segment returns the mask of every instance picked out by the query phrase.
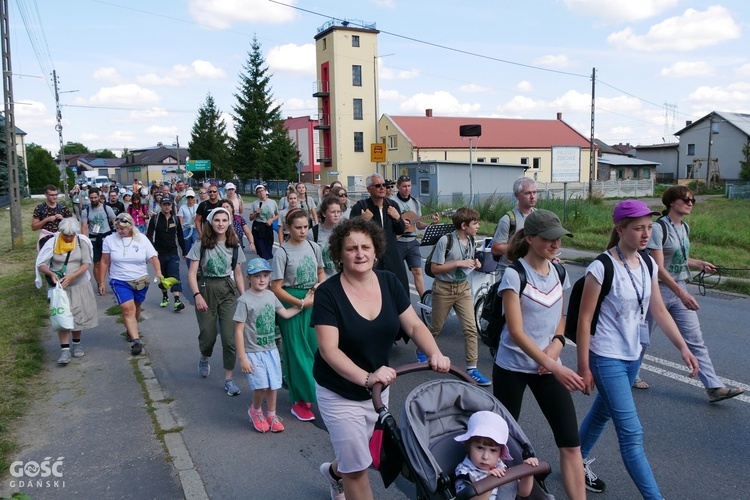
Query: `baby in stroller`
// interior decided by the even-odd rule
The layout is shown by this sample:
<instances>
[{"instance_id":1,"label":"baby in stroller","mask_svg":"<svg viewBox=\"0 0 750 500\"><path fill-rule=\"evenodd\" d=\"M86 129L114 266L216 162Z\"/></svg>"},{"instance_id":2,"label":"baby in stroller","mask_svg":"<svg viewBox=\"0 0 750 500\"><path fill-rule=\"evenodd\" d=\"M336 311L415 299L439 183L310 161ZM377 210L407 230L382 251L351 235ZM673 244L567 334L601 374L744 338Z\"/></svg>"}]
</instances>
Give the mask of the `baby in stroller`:
<instances>
[{"instance_id":1,"label":"baby in stroller","mask_svg":"<svg viewBox=\"0 0 750 500\"><path fill-rule=\"evenodd\" d=\"M508 450L507 443L509 435L509 429L507 424L501 416L490 411L480 411L470 416L467 432L454 438L456 442L464 442L468 456L455 468L455 489L458 494L473 483L491 475L497 477L504 477L507 466L504 461L509 461L513 460ZM497 498L514 498L518 496L524 498L530 495L534 484L533 476L528 476L501 486L476 497L480 500L493 500ZM522 462L533 467L540 465L538 459L534 457L529 457ZM503 492L498 495L500 488Z\"/></svg>"}]
</instances>

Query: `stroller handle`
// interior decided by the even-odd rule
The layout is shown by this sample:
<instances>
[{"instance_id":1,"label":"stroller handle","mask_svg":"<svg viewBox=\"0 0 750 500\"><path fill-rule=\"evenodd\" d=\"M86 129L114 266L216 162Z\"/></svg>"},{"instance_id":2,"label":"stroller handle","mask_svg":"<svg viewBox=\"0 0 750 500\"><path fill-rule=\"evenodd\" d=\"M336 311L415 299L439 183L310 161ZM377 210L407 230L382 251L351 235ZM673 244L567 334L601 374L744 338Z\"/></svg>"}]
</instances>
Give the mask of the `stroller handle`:
<instances>
[{"instance_id":1,"label":"stroller handle","mask_svg":"<svg viewBox=\"0 0 750 500\"><path fill-rule=\"evenodd\" d=\"M411 373L422 371L431 371L431 367L429 363L410 363L394 368L397 376L404 375ZM377 382L372 387L372 399L375 410L379 413L385 408L382 402L382 391L384 386L381 382ZM476 381L469 376L466 371L460 368L455 365L451 364L448 373L472 385L476 385Z\"/></svg>"}]
</instances>

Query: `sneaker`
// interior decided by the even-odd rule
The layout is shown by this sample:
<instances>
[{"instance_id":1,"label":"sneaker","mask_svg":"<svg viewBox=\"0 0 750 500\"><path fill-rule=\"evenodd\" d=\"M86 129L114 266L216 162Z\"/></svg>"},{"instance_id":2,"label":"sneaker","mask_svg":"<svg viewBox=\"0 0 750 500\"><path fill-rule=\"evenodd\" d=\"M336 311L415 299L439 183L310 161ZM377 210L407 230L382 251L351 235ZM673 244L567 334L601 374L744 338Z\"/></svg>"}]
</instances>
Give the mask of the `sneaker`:
<instances>
[{"instance_id":1,"label":"sneaker","mask_svg":"<svg viewBox=\"0 0 750 500\"><path fill-rule=\"evenodd\" d=\"M493 383L488 379L476 368L471 369L466 371L472 379L480 386L489 386Z\"/></svg>"},{"instance_id":2,"label":"sneaker","mask_svg":"<svg viewBox=\"0 0 750 500\"><path fill-rule=\"evenodd\" d=\"M263 433L268 432L270 429L269 424L266 420L263 414L262 410L257 413L251 406L248 410L248 416L256 431Z\"/></svg>"},{"instance_id":3,"label":"sneaker","mask_svg":"<svg viewBox=\"0 0 750 500\"><path fill-rule=\"evenodd\" d=\"M740 395L744 393L744 390L737 388L725 387L717 388L707 389L710 404L713 403L732 398Z\"/></svg>"},{"instance_id":4,"label":"sneaker","mask_svg":"<svg viewBox=\"0 0 750 500\"><path fill-rule=\"evenodd\" d=\"M199 362L198 367L200 375L204 378L205 378L209 375L210 371L210 366L209 361L206 357L205 360L202 356L199 358Z\"/></svg>"},{"instance_id":5,"label":"sneaker","mask_svg":"<svg viewBox=\"0 0 750 500\"><path fill-rule=\"evenodd\" d=\"M71 353L74 358L79 358L83 357L85 353L84 352L81 346L79 345L74 344L71 349Z\"/></svg>"},{"instance_id":6,"label":"sneaker","mask_svg":"<svg viewBox=\"0 0 750 500\"><path fill-rule=\"evenodd\" d=\"M177 312L178 312L184 309L185 307L184 303L178 300L174 302L174 311Z\"/></svg>"},{"instance_id":7,"label":"sneaker","mask_svg":"<svg viewBox=\"0 0 750 500\"><path fill-rule=\"evenodd\" d=\"M283 424L283 420L277 415L267 418L267 423L269 427L271 432L276 433L284 431L285 428Z\"/></svg>"},{"instance_id":8,"label":"sneaker","mask_svg":"<svg viewBox=\"0 0 750 500\"><path fill-rule=\"evenodd\" d=\"M62 365L66 365L70 362L71 358L71 353L69 349L65 349L61 351L61 354L57 362L57 363Z\"/></svg>"},{"instance_id":9,"label":"sneaker","mask_svg":"<svg viewBox=\"0 0 750 500\"><path fill-rule=\"evenodd\" d=\"M429 360L428 359L427 355L419 349L416 349L416 358L418 363L425 363Z\"/></svg>"},{"instance_id":10,"label":"sneaker","mask_svg":"<svg viewBox=\"0 0 750 500\"><path fill-rule=\"evenodd\" d=\"M311 421L315 419L315 416L310 409L310 404L302 401L298 401L291 407L291 412L295 417L301 421Z\"/></svg>"},{"instance_id":11,"label":"sneaker","mask_svg":"<svg viewBox=\"0 0 750 500\"><path fill-rule=\"evenodd\" d=\"M168 306L169 302L169 300L167 296L165 296L162 299L161 303L160 301L160 307L164 308Z\"/></svg>"},{"instance_id":12,"label":"sneaker","mask_svg":"<svg viewBox=\"0 0 750 500\"><path fill-rule=\"evenodd\" d=\"M131 346L131 355L136 356L136 355L140 355L142 351L142 345L140 339L136 339Z\"/></svg>"},{"instance_id":13,"label":"sneaker","mask_svg":"<svg viewBox=\"0 0 750 500\"><path fill-rule=\"evenodd\" d=\"M241 394L241 391L238 386L234 383L232 379L227 379L226 381L225 379L224 390L226 391L227 395L231 397L234 396Z\"/></svg>"},{"instance_id":14,"label":"sneaker","mask_svg":"<svg viewBox=\"0 0 750 500\"><path fill-rule=\"evenodd\" d=\"M586 489L592 492L596 493L600 493L604 491L606 487L605 483L600 479L598 479L597 475L591 470L590 465L596 459L594 458L588 460L584 460L583 462L585 477L585 483Z\"/></svg>"},{"instance_id":15,"label":"sneaker","mask_svg":"<svg viewBox=\"0 0 750 500\"><path fill-rule=\"evenodd\" d=\"M330 472L331 462L326 462L321 465L319 469L320 473L327 481L329 483L330 489L331 500L345 500L345 498L342 480L336 480L331 476Z\"/></svg>"}]
</instances>

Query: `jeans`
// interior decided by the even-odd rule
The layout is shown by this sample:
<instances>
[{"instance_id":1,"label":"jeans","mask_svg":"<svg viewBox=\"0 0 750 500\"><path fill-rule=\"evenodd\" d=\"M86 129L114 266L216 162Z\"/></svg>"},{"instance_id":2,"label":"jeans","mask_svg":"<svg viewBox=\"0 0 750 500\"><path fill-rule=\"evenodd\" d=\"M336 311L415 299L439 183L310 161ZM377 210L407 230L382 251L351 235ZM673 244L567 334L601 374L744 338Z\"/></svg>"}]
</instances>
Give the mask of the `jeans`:
<instances>
[{"instance_id":1,"label":"jeans","mask_svg":"<svg viewBox=\"0 0 750 500\"><path fill-rule=\"evenodd\" d=\"M183 228L183 234L185 243L186 251L186 256L190 250L197 240L198 236L197 230L194 228Z\"/></svg>"},{"instance_id":2,"label":"jeans","mask_svg":"<svg viewBox=\"0 0 750 500\"><path fill-rule=\"evenodd\" d=\"M613 420L623 462L630 476L645 499L662 499L661 495L643 447L643 429L639 419L632 394L631 387L638 373L640 360L628 361L599 356L589 351L590 367L598 392L592 407L583 421L579 431L582 456L586 459L611 418Z\"/></svg>"}]
</instances>

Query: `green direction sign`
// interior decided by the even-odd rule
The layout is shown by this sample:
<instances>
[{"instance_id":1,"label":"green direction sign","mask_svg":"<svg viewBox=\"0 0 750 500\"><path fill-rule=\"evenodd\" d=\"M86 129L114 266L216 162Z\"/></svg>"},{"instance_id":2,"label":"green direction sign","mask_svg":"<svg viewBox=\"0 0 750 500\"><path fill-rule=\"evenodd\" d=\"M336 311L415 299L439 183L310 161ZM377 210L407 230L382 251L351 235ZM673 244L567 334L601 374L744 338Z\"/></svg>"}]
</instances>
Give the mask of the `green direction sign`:
<instances>
[{"instance_id":1,"label":"green direction sign","mask_svg":"<svg viewBox=\"0 0 750 500\"><path fill-rule=\"evenodd\" d=\"M141 172L141 167L139 166L131 166L133 167L128 167L128 171L131 172Z\"/></svg>"},{"instance_id":2,"label":"green direction sign","mask_svg":"<svg viewBox=\"0 0 750 500\"><path fill-rule=\"evenodd\" d=\"M186 163L186 167L187 171L211 171L211 160L188 160Z\"/></svg>"}]
</instances>

